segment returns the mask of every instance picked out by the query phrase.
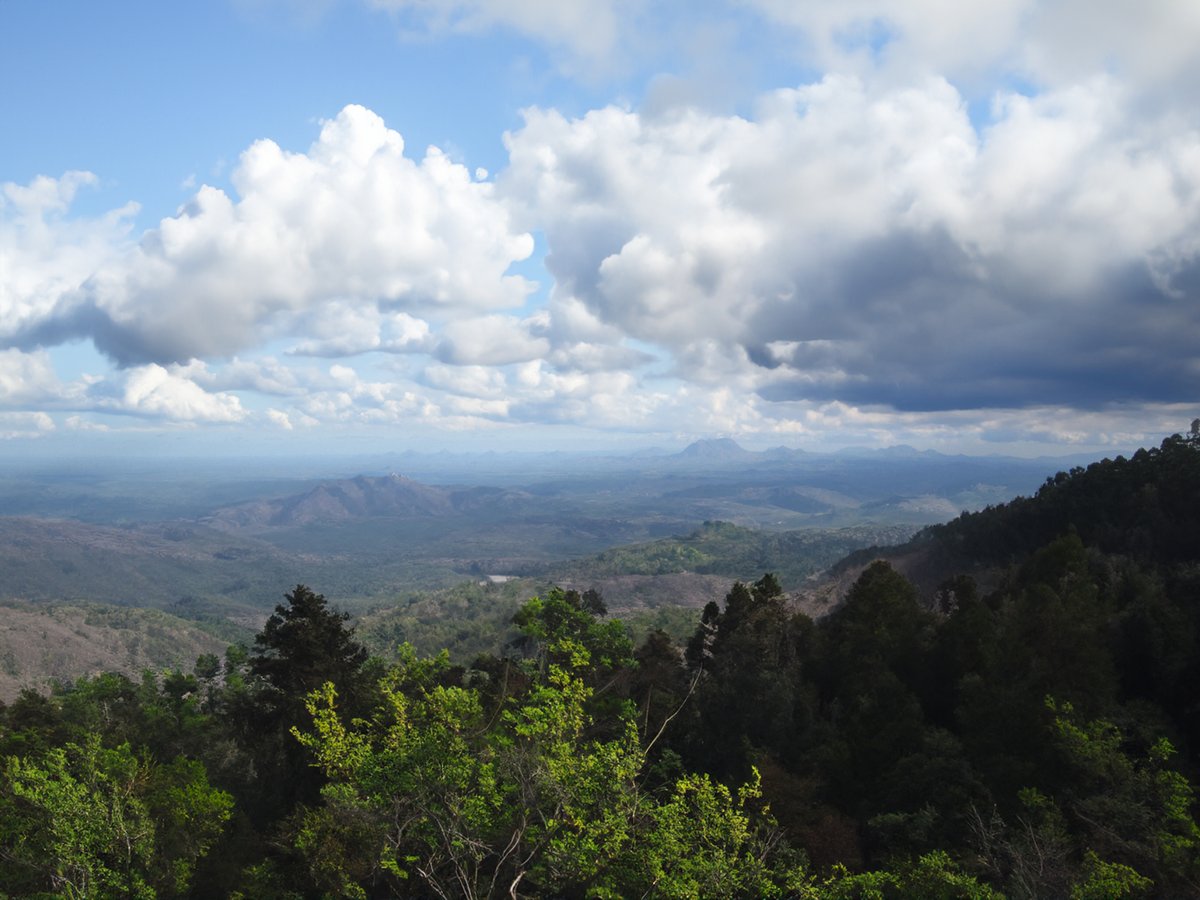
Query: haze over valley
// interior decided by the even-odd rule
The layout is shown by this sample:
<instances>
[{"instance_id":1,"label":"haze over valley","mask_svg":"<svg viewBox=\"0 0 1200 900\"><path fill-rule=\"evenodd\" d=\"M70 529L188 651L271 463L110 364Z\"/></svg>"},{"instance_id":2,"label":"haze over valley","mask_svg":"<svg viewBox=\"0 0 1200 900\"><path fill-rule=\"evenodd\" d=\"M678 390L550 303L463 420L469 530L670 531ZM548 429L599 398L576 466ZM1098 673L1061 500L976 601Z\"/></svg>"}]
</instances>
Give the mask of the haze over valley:
<instances>
[{"instance_id":1,"label":"haze over valley","mask_svg":"<svg viewBox=\"0 0 1200 900\"><path fill-rule=\"evenodd\" d=\"M290 472L276 461L101 461L86 467L26 460L0 482L1 596L25 617L69 603L159 610L179 620L180 642L172 652L160 639L155 664L183 665L196 645L191 635L197 627L216 639L247 639L294 583L314 584L355 615L429 603L438 593L485 581L498 603L552 584L602 591L613 613L649 615L654 610L683 608L674 628L690 623L704 603L722 596L730 581L776 570L789 592L854 549L901 542L922 526L1032 490L1056 467L1051 460L951 457L905 449L819 454L781 448L757 453L726 439L694 442L680 451L618 456L570 454L395 454L341 461L348 471L399 468L412 472L313 477L328 461L297 462ZM106 657L54 653L44 665L12 649L8 685L98 670ZM109 663L127 668L148 662L143 656L114 654ZM27 639L28 628L0 630L13 645ZM103 614L136 630L141 619ZM498 641L504 630L503 614L495 615Z\"/></svg>"}]
</instances>

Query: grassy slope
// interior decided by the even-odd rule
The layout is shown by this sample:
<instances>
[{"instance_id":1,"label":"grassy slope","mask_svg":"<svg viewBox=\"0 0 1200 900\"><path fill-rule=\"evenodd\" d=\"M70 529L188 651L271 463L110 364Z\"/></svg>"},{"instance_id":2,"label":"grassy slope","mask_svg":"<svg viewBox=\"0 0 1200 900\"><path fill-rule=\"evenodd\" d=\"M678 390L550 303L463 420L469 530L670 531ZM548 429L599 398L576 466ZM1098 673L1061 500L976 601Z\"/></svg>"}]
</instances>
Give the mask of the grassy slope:
<instances>
[{"instance_id":1,"label":"grassy slope","mask_svg":"<svg viewBox=\"0 0 1200 900\"><path fill-rule=\"evenodd\" d=\"M144 669L180 668L189 672L198 656L204 653L222 654L233 636L227 629L212 630L157 610L121 608L89 604L64 604L42 605L9 601L0 606L0 616L4 624L0 631L0 700L10 700L24 687L40 687L50 680L70 681L81 676L108 671L118 671L134 675Z\"/></svg>"}]
</instances>

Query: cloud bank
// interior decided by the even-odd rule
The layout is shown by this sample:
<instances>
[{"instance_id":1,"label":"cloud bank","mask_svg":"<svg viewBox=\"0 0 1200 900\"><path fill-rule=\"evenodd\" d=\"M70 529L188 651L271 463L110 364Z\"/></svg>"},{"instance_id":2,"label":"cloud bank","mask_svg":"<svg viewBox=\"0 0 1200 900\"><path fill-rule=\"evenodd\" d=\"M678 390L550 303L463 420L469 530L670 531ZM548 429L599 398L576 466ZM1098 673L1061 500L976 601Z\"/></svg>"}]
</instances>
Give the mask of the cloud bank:
<instances>
[{"instance_id":1,"label":"cloud bank","mask_svg":"<svg viewBox=\"0 0 1200 900\"><path fill-rule=\"evenodd\" d=\"M368 109L349 105L325 125L307 154L288 153L270 140L259 140L244 152L233 175L236 198L214 187L202 186L186 206L126 249L106 237L119 213L92 224L84 235L53 235L54 245L71 247L81 262L53 280L26 277L4 301L6 315L0 336L26 347L86 336L121 366L227 356L276 338L316 332L309 349L328 353L332 346L321 342L330 318L356 318L355 341L336 350L375 349L404 338L422 330L417 316L520 306L531 287L523 278L504 273L533 250L531 236L512 230L506 210L494 200L492 184L475 182L466 169L432 147L418 164L405 156L402 137ZM14 203L17 229L39 233L53 228L42 211L62 208L84 177L69 175L57 183L45 180L27 188L5 187L8 194L37 193L35 200ZM44 260L18 245L17 267L45 271ZM96 261L88 251L98 244L109 252Z\"/></svg>"},{"instance_id":2,"label":"cloud bank","mask_svg":"<svg viewBox=\"0 0 1200 900\"><path fill-rule=\"evenodd\" d=\"M977 131L959 92L943 78L887 90L870 90L857 78L830 76L817 83L763 97L756 118L721 117L688 110L663 121L612 107L571 120L554 111L530 110L524 127L508 137L512 163L500 182L506 198L545 231L556 289L579 301L600 321L624 334L670 349L681 378L702 382L718 357L770 399L832 400L912 411L1060 404L1090 409L1111 402L1175 402L1197 397L1200 249L1200 133L1175 133L1171 116L1155 121L1131 106L1121 87L1106 78L1032 98L1013 93L997 94L993 121Z\"/></svg>"},{"instance_id":3,"label":"cloud bank","mask_svg":"<svg viewBox=\"0 0 1200 900\"><path fill-rule=\"evenodd\" d=\"M0 186L0 400L9 436L48 432L68 413L79 428L99 414L190 425L238 425L299 431L319 425L495 429L539 423L687 435L719 432L804 438L833 433L910 441L1115 440L1166 427L1200 396L1200 223L1200 13L1189 4L1011 0L966 5L945 0L751 1L693 7L622 2L541 4L515 0L370 0L407 36L517 34L548 47L564 73L594 72L655 48L651 26L672 34L722 21L751 35L771 30L776 63L792 80L758 94L736 113L693 101L698 91L646 89L646 103L612 103L569 114L549 104L530 107L504 140L508 159L493 180L433 146L411 155L400 133L363 105L345 105L302 153L261 138L242 151L227 190L202 185L176 214L136 235L134 203L94 216L72 211L97 177L81 171ZM113 364L101 374L59 379L52 354L71 341L89 342Z\"/></svg>"}]
</instances>

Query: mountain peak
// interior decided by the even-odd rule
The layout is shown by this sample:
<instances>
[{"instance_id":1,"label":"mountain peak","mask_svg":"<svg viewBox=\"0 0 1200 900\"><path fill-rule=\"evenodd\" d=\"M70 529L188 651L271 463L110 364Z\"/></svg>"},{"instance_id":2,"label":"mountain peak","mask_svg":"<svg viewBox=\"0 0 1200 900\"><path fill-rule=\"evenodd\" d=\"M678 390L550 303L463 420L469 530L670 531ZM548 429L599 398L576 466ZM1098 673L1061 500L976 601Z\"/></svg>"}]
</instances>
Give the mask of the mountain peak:
<instances>
[{"instance_id":1,"label":"mountain peak","mask_svg":"<svg viewBox=\"0 0 1200 900\"><path fill-rule=\"evenodd\" d=\"M686 459L709 459L713 460L726 459L740 459L751 455L750 451L746 450L731 438L700 439L689 445L676 456Z\"/></svg>"}]
</instances>

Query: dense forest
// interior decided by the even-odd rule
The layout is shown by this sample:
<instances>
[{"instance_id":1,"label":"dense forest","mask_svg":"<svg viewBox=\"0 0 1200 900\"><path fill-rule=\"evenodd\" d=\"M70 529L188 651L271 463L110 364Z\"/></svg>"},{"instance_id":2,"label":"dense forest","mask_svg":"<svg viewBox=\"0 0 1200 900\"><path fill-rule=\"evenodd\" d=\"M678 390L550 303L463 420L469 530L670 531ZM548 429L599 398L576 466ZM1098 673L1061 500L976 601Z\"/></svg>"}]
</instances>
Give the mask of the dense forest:
<instances>
[{"instance_id":1,"label":"dense forest","mask_svg":"<svg viewBox=\"0 0 1200 900\"><path fill-rule=\"evenodd\" d=\"M289 593L251 645L200 657L192 672L146 673L139 682L113 673L24 694L0 711L0 896L317 898L322 897L508 897L1091 898L1200 896L1200 835L1194 803L1200 741L1200 443L1177 435L1155 449L1058 474L1033 495L928 529L913 540L943 573L928 597L883 560L869 563L837 610L815 621L794 609L774 575L731 587L682 648L660 631L636 645L596 591L552 590L523 604L515 616L518 640L465 666L403 648L394 664L367 655L345 616L303 584Z\"/></svg>"}]
</instances>

